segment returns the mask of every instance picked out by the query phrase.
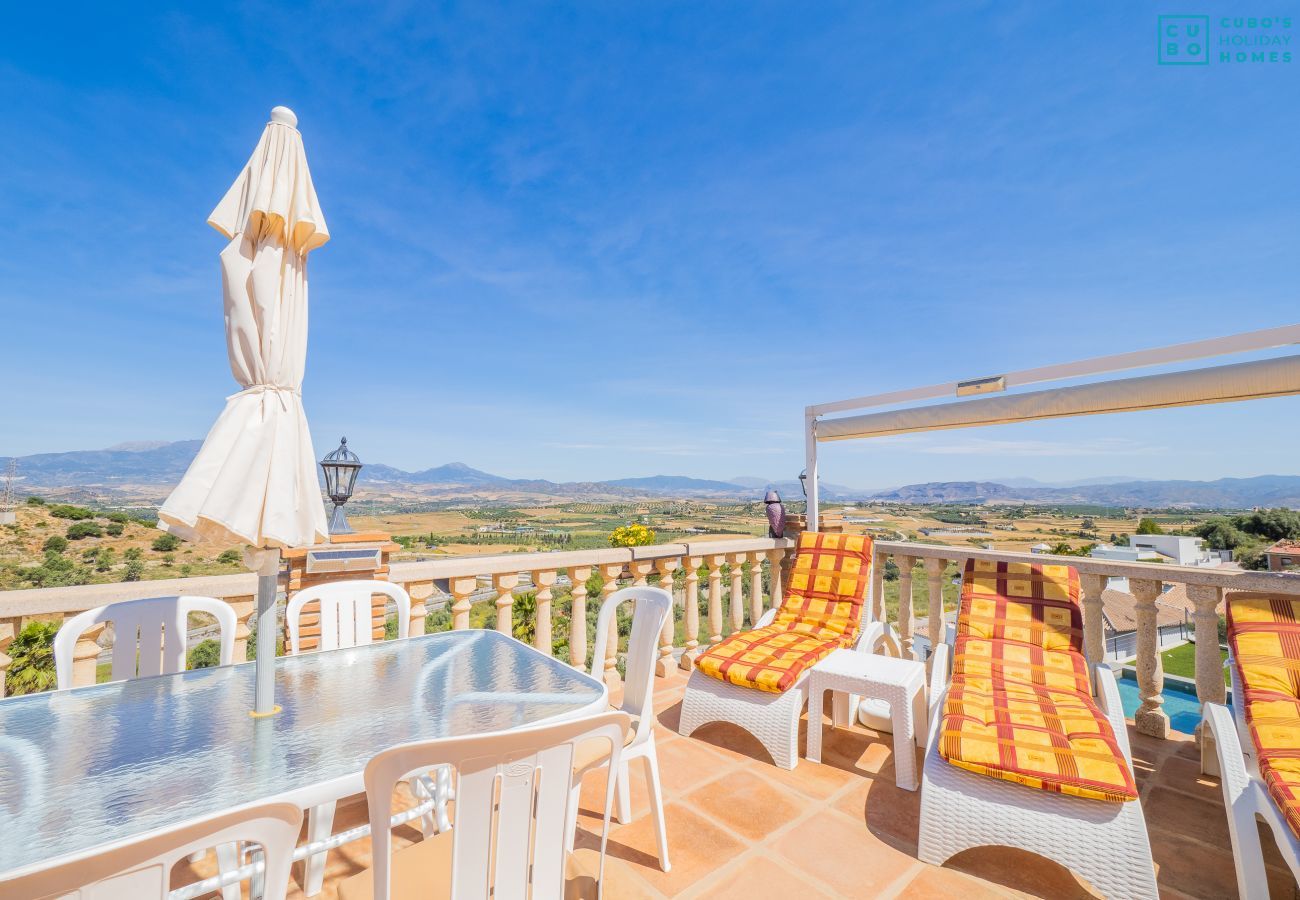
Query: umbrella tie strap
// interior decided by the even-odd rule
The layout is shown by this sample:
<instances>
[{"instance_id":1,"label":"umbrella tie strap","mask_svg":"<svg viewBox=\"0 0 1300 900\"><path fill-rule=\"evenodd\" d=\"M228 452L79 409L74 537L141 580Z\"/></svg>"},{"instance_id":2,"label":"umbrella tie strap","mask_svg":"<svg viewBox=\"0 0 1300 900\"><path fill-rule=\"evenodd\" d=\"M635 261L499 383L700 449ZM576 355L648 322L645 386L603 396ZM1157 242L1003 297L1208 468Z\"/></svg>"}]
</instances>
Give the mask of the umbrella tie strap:
<instances>
[{"instance_id":1,"label":"umbrella tie strap","mask_svg":"<svg viewBox=\"0 0 1300 900\"><path fill-rule=\"evenodd\" d=\"M277 396L283 409L288 410L289 404L284 395L291 394L297 397L301 397L301 391L299 387L286 385L268 384L255 384L227 397L227 401L240 397L259 394L273 393Z\"/></svg>"}]
</instances>

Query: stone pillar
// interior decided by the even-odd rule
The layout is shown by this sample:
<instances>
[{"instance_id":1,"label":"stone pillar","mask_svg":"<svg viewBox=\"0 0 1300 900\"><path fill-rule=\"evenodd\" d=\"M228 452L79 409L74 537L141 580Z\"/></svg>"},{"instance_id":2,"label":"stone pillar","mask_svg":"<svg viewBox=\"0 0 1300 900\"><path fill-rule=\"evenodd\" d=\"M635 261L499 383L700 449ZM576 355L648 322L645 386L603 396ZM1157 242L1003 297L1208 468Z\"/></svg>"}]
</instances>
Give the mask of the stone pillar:
<instances>
[{"instance_id":1,"label":"stone pillar","mask_svg":"<svg viewBox=\"0 0 1300 900\"><path fill-rule=\"evenodd\" d=\"M433 583L428 581L408 583L405 587L411 599L410 618L408 630L408 635L412 637L424 635L426 631L426 623L427 609L426 602L433 592Z\"/></svg>"},{"instance_id":2,"label":"stone pillar","mask_svg":"<svg viewBox=\"0 0 1300 900\"><path fill-rule=\"evenodd\" d=\"M513 590L519 585L519 573L500 573L493 576L493 587L497 594L495 602L496 616L496 631L508 635L513 635L513 619L512 615L513 601Z\"/></svg>"},{"instance_id":3,"label":"stone pillar","mask_svg":"<svg viewBox=\"0 0 1300 900\"><path fill-rule=\"evenodd\" d=\"M743 566L746 556L742 553L729 555L728 559L730 566L730 578L731 582L730 591L729 608L733 633L742 630L744 623Z\"/></svg>"},{"instance_id":4,"label":"stone pillar","mask_svg":"<svg viewBox=\"0 0 1300 900\"><path fill-rule=\"evenodd\" d=\"M1164 675L1159 651L1158 638L1156 600L1161 594L1162 582L1158 580L1130 579L1130 591L1136 599L1135 615L1137 622L1136 668L1141 705L1134 715L1135 726L1138 732L1155 738L1166 739L1169 728L1169 717L1162 708Z\"/></svg>"},{"instance_id":5,"label":"stone pillar","mask_svg":"<svg viewBox=\"0 0 1300 900\"><path fill-rule=\"evenodd\" d=\"M617 623L617 614L610 616L607 635L606 656L604 667L604 680L612 691L621 684L621 678L617 670L617 658L619 646L619 637ZM600 565L603 582L601 593L601 607L603 611L605 603L618 589L617 579L623 574L624 563Z\"/></svg>"},{"instance_id":6,"label":"stone pillar","mask_svg":"<svg viewBox=\"0 0 1300 900\"><path fill-rule=\"evenodd\" d=\"M553 593L552 589L557 579L557 572L552 570L545 570L532 573L533 583L536 589L535 600L536 618L535 627L534 646L548 656L553 655L553 618L552 613Z\"/></svg>"},{"instance_id":7,"label":"stone pillar","mask_svg":"<svg viewBox=\"0 0 1300 900\"><path fill-rule=\"evenodd\" d=\"M1225 704L1226 688L1219 644L1217 607L1222 599L1223 589L1216 586L1187 584L1187 595L1194 605L1194 619L1196 643L1195 676L1198 700L1203 704L1208 703ZM1202 772L1218 777L1217 758L1212 734L1202 720L1196 731L1202 754Z\"/></svg>"},{"instance_id":8,"label":"stone pillar","mask_svg":"<svg viewBox=\"0 0 1300 900\"><path fill-rule=\"evenodd\" d=\"M570 664L581 671L587 671L587 646L586 621L587 581L591 575L591 566L581 566L568 568L568 574L571 584L571 600L569 640Z\"/></svg>"},{"instance_id":9,"label":"stone pillar","mask_svg":"<svg viewBox=\"0 0 1300 900\"><path fill-rule=\"evenodd\" d=\"M469 628L469 616L471 608L470 597L477 588L477 578L473 576L462 576L449 579L449 588L453 598L452 608L453 630L465 630Z\"/></svg>"},{"instance_id":10,"label":"stone pillar","mask_svg":"<svg viewBox=\"0 0 1300 900\"><path fill-rule=\"evenodd\" d=\"M913 619L912 574L915 558L908 556L896 556L895 561L899 569L899 601L897 626L899 635L901 652L904 658L915 658L913 647L913 636L914 626Z\"/></svg>"},{"instance_id":11,"label":"stone pillar","mask_svg":"<svg viewBox=\"0 0 1300 900\"><path fill-rule=\"evenodd\" d=\"M14 619L0 622L0 699L5 698L5 679L9 668L12 663L12 658L6 652L20 629L21 619Z\"/></svg>"},{"instance_id":12,"label":"stone pillar","mask_svg":"<svg viewBox=\"0 0 1300 900\"><path fill-rule=\"evenodd\" d=\"M1092 668L1104 661L1105 654L1104 622L1102 596L1107 582L1106 576L1090 574L1081 574L1084 653L1089 667L1089 679L1092 680Z\"/></svg>"},{"instance_id":13,"label":"stone pillar","mask_svg":"<svg viewBox=\"0 0 1300 900\"><path fill-rule=\"evenodd\" d=\"M255 594L225 598L234 610L236 617L235 639L232 662L236 664L247 661L248 638L250 634L250 625L256 614L256 599Z\"/></svg>"},{"instance_id":14,"label":"stone pillar","mask_svg":"<svg viewBox=\"0 0 1300 900\"><path fill-rule=\"evenodd\" d=\"M723 619L722 610L722 581L721 568L726 559L725 555L712 555L705 558L708 569L708 597L709 603L708 612L709 646L714 646L722 640Z\"/></svg>"},{"instance_id":15,"label":"stone pillar","mask_svg":"<svg viewBox=\"0 0 1300 900\"><path fill-rule=\"evenodd\" d=\"M752 558L750 564L750 628L756 626L764 611L762 592L762 561L763 557L761 553L755 553Z\"/></svg>"},{"instance_id":16,"label":"stone pillar","mask_svg":"<svg viewBox=\"0 0 1300 900\"><path fill-rule=\"evenodd\" d=\"M785 555L785 550L776 549L767 552L767 557L769 564L770 602L772 608L779 608L784 600L784 586L782 566L782 561Z\"/></svg>"},{"instance_id":17,"label":"stone pillar","mask_svg":"<svg viewBox=\"0 0 1300 900\"><path fill-rule=\"evenodd\" d=\"M699 613L698 596L699 576L698 571L702 563L702 557L689 557L685 559L686 568L685 581L685 592L683 616L684 620L684 651L680 659L680 667L688 672L694 668L695 660L700 654L698 637L699 633Z\"/></svg>"},{"instance_id":18,"label":"stone pillar","mask_svg":"<svg viewBox=\"0 0 1300 900\"><path fill-rule=\"evenodd\" d=\"M931 653L944 639L945 626L943 612L943 579L948 560L931 558L927 558L924 562L927 577L928 599L928 636L930 641Z\"/></svg>"},{"instance_id":19,"label":"stone pillar","mask_svg":"<svg viewBox=\"0 0 1300 900\"><path fill-rule=\"evenodd\" d=\"M674 665L672 654L675 638L675 602L671 602L660 637L659 653L655 670L657 677L667 677ZM670 597L673 597L673 574L680 564L677 558L663 558L656 561L656 565L660 578L660 587L667 591Z\"/></svg>"},{"instance_id":20,"label":"stone pillar","mask_svg":"<svg viewBox=\"0 0 1300 900\"><path fill-rule=\"evenodd\" d=\"M95 685L96 680L97 659L101 649L96 641L97 637L102 633L105 627L104 622L92 626L82 633L75 645L73 655L73 686Z\"/></svg>"},{"instance_id":21,"label":"stone pillar","mask_svg":"<svg viewBox=\"0 0 1300 900\"><path fill-rule=\"evenodd\" d=\"M884 622L886 615L884 599L884 577L888 554L881 552L873 552L873 563L871 595L872 608L871 613L874 621Z\"/></svg>"}]
</instances>

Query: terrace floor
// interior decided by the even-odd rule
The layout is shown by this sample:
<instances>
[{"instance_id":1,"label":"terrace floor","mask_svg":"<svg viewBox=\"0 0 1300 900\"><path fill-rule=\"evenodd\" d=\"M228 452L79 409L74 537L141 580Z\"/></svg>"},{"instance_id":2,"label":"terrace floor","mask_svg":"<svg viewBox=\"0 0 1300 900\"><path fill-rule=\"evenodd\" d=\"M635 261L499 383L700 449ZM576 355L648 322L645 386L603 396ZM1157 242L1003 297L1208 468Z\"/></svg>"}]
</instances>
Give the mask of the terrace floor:
<instances>
[{"instance_id":1,"label":"terrace floor","mask_svg":"<svg viewBox=\"0 0 1300 900\"><path fill-rule=\"evenodd\" d=\"M802 760L792 773L775 768L753 737L727 724L709 725L688 739L675 734L685 675L656 680L659 752L672 862L670 874L659 871L643 778L634 766L632 794L635 816L631 824L611 826L606 869L606 898L708 897L750 900L825 897L935 898L960 896L965 900L998 897L1089 897L1094 895L1063 867L1021 851L995 847L967 851L940 868L921 863L916 856L920 794L895 787L891 737L858 727L826 734L822 765ZM1131 732L1136 774L1147 819L1162 898L1222 898L1236 896L1235 874L1218 783L1199 774L1199 751L1188 736L1160 742ZM596 863L604 774L596 771L585 780L570 895L594 897L591 878ZM340 880L370 864L370 842L361 840L331 853L323 899L333 900ZM1300 897L1297 887L1264 828L1263 837L1272 897ZM336 829L364 821L363 802L339 807ZM407 827L395 831L395 845L417 840L418 830ZM302 897L294 884L289 897Z\"/></svg>"}]
</instances>

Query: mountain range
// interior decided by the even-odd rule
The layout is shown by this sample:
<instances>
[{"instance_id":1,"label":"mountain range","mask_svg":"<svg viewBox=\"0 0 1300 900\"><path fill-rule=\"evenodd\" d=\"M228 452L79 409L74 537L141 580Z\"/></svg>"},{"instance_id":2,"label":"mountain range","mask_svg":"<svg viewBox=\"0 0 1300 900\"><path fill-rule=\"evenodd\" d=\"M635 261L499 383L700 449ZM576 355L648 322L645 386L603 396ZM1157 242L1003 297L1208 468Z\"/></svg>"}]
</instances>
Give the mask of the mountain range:
<instances>
[{"instance_id":1,"label":"mountain range","mask_svg":"<svg viewBox=\"0 0 1300 900\"><path fill-rule=\"evenodd\" d=\"M822 481L822 499L832 502L870 499L893 502L978 504L989 503L1083 503L1109 506L1243 508L1258 506L1300 506L1300 476L1269 475L1246 478L1224 478L1212 481L1146 480L1114 476L1051 484L1022 477L988 481L931 482L886 489L857 489ZM591 482L557 482L541 479L510 479L455 462L418 471L407 471L379 463L366 463L360 474L360 483L373 492L409 492L421 495L470 498L480 495L501 499L534 497L617 498L665 496L755 500L770 486L787 499L802 499L798 480L770 480L754 476L738 476L724 481L676 475L658 475ZM130 442L101 450L38 454L18 458L19 493L26 488L64 489L81 488L119 493L125 488L168 489L180 480L201 444L199 440L172 442Z\"/></svg>"}]
</instances>

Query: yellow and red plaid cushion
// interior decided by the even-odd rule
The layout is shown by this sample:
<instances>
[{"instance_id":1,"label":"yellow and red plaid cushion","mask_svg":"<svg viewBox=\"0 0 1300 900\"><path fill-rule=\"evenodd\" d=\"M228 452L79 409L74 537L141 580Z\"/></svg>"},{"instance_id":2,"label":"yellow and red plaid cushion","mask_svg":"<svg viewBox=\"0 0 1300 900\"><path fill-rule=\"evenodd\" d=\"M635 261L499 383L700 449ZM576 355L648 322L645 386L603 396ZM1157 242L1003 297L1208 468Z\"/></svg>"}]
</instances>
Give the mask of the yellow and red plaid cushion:
<instances>
[{"instance_id":1,"label":"yellow and red plaid cushion","mask_svg":"<svg viewBox=\"0 0 1300 900\"><path fill-rule=\"evenodd\" d=\"M949 762L961 768L1021 784L1080 797L1117 802L1136 799L1133 776L1119 748L1112 726L1093 701L1086 663L1082 653L1082 622L1077 571L1067 566L969 560L964 576L951 683L943 714L940 754Z\"/></svg>"},{"instance_id":2,"label":"yellow and red plaid cushion","mask_svg":"<svg viewBox=\"0 0 1300 900\"><path fill-rule=\"evenodd\" d=\"M1108 720L1102 715L1090 697L1071 690L1059 691L1011 686L1006 689L987 690L983 685L953 683L946 699L939 752L949 763L974 772L1037 788L1090 799L1121 802L1137 798L1135 783Z\"/></svg>"},{"instance_id":3,"label":"yellow and red plaid cushion","mask_svg":"<svg viewBox=\"0 0 1300 900\"><path fill-rule=\"evenodd\" d=\"M1244 704L1244 713L1265 785L1293 831L1300 837L1300 598L1261 593L1233 592L1227 597L1228 639L1244 696L1236 701Z\"/></svg>"},{"instance_id":4,"label":"yellow and red plaid cushion","mask_svg":"<svg viewBox=\"0 0 1300 900\"><path fill-rule=\"evenodd\" d=\"M852 646L858 635L863 598L871 578L872 542L867 536L805 532L800 534L784 601L771 625L729 636L701 656L696 663L701 672L724 681L769 692L781 693L793 686L805 670L837 648Z\"/></svg>"}]
</instances>

